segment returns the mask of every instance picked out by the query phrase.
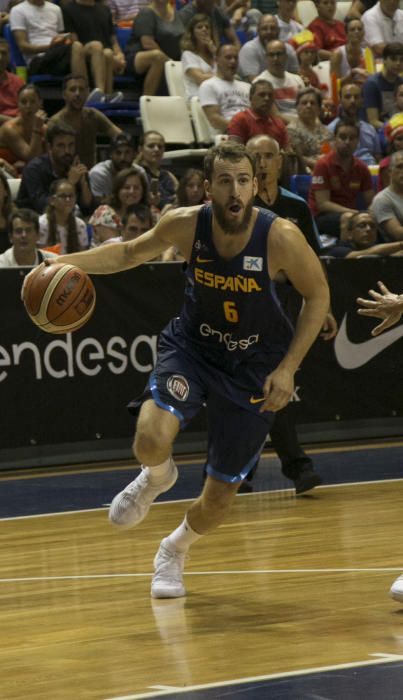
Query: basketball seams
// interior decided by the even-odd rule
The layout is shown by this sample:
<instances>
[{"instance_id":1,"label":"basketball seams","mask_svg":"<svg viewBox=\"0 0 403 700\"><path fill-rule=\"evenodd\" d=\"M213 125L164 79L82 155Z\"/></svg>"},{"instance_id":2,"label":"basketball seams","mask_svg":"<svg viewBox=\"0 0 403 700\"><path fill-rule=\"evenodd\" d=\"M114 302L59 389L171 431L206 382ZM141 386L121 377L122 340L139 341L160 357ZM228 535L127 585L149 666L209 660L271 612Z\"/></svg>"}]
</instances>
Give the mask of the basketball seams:
<instances>
[{"instance_id":1,"label":"basketball seams","mask_svg":"<svg viewBox=\"0 0 403 700\"><path fill-rule=\"evenodd\" d=\"M83 316L78 320L64 326L56 327L53 322L48 322L43 326L41 326L41 329L46 331L47 330L55 334L61 334L66 333L77 330L83 326L91 316L93 312L95 303L95 292L94 294L94 299L92 304L85 316Z\"/></svg>"},{"instance_id":2,"label":"basketball seams","mask_svg":"<svg viewBox=\"0 0 403 700\"><path fill-rule=\"evenodd\" d=\"M49 324L47 316L47 311L49 302L52 295L57 285L70 270L75 268L74 266L65 264L60 270L59 269L49 283L48 287L46 289L40 305L39 312L33 318L36 324L42 327Z\"/></svg>"}]
</instances>

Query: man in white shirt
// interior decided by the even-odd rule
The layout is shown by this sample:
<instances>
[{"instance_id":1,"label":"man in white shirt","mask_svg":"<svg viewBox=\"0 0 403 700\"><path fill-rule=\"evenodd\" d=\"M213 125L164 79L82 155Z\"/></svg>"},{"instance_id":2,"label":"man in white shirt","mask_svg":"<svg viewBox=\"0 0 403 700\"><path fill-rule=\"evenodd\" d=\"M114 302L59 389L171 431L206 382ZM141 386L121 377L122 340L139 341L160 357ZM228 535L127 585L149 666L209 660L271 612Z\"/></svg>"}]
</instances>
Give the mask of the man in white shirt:
<instances>
[{"instance_id":1,"label":"man in white shirt","mask_svg":"<svg viewBox=\"0 0 403 700\"><path fill-rule=\"evenodd\" d=\"M376 56L381 57L385 44L395 42L403 43L403 10L399 9L400 4L399 0L379 0L375 6L365 12L362 16L362 20L365 32L364 37L367 44L372 49Z\"/></svg>"},{"instance_id":2,"label":"man in white shirt","mask_svg":"<svg viewBox=\"0 0 403 700\"><path fill-rule=\"evenodd\" d=\"M250 105L249 96L250 84L235 79L238 66L238 51L236 47L230 44L224 44L219 47L217 53L217 76L210 78L201 84L199 93L200 103L205 113L210 125L211 134L225 133L231 119L236 113L245 109Z\"/></svg>"},{"instance_id":3,"label":"man in white shirt","mask_svg":"<svg viewBox=\"0 0 403 700\"><path fill-rule=\"evenodd\" d=\"M57 257L54 253L39 249L37 245L39 238L39 217L37 213L29 209L17 209L12 214L10 220L10 231L9 236L12 246L2 254L0 256L0 267L30 267L38 265L46 258Z\"/></svg>"},{"instance_id":4,"label":"man in white shirt","mask_svg":"<svg viewBox=\"0 0 403 700\"><path fill-rule=\"evenodd\" d=\"M63 76L70 72L76 74L86 75L86 66L84 48L80 42L74 40L74 35L64 34L64 25L62 13L59 6L46 0L25 0L12 8L10 12L10 26L18 46L28 66L30 73L59 75Z\"/></svg>"},{"instance_id":5,"label":"man in white shirt","mask_svg":"<svg viewBox=\"0 0 403 700\"><path fill-rule=\"evenodd\" d=\"M239 54L239 72L241 76L251 82L267 67L266 46L268 42L279 38L279 25L276 17L270 14L262 15L257 28L257 37L245 43L242 47ZM298 59L294 48L289 44L285 44L287 55L286 70L292 73L297 73L299 69Z\"/></svg>"},{"instance_id":6,"label":"man in white shirt","mask_svg":"<svg viewBox=\"0 0 403 700\"><path fill-rule=\"evenodd\" d=\"M301 77L295 74L290 73L285 70L287 58L285 43L278 40L274 40L269 42L266 46L267 68L254 80L267 80L273 85L275 104L282 119L287 123L293 118L297 116L296 109L296 98L299 90L302 90L305 86Z\"/></svg>"}]
</instances>

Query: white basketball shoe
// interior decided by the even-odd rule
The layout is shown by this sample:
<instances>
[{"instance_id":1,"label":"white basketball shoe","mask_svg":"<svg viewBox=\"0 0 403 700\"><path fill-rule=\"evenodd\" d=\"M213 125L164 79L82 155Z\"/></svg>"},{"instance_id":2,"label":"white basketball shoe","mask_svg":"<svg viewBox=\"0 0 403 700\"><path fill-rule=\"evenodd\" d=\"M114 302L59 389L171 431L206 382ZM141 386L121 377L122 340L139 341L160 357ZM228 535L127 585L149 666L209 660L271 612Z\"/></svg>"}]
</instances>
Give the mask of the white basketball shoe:
<instances>
[{"instance_id":1,"label":"white basketball shoe","mask_svg":"<svg viewBox=\"0 0 403 700\"><path fill-rule=\"evenodd\" d=\"M152 598L178 598L186 595L186 591L183 582L183 573L186 553L181 553L174 550L169 545L168 538L165 538L161 541L159 549L154 559L154 563L155 573L152 580L151 591Z\"/></svg>"},{"instance_id":2,"label":"white basketball shoe","mask_svg":"<svg viewBox=\"0 0 403 700\"><path fill-rule=\"evenodd\" d=\"M158 495L169 490L175 483L178 477L178 470L173 460L171 458L170 471L165 481L159 484L155 484L151 483L150 478L151 469L147 467L143 469L137 478L126 486L124 490L117 494L112 501L109 510L109 519L113 524L123 528L129 528L138 525L146 516L151 505Z\"/></svg>"},{"instance_id":3,"label":"white basketball shoe","mask_svg":"<svg viewBox=\"0 0 403 700\"><path fill-rule=\"evenodd\" d=\"M391 587L390 591L390 595L393 599L403 603L403 575L400 575L394 582Z\"/></svg>"}]
</instances>

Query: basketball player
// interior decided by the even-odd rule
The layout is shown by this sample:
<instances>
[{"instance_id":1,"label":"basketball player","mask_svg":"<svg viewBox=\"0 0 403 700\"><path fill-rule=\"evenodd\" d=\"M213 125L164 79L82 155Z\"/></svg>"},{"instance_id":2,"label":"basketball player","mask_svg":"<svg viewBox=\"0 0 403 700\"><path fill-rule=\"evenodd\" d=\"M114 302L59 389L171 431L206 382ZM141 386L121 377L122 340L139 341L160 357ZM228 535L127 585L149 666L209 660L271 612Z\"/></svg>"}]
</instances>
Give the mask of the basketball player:
<instances>
[{"instance_id":1,"label":"basketball player","mask_svg":"<svg viewBox=\"0 0 403 700\"><path fill-rule=\"evenodd\" d=\"M373 300L368 299L358 298L356 302L365 308L358 309L358 314L366 316L370 316L381 319L381 323L372 330L371 335L376 336L392 326L399 322L403 313L403 295L398 295L391 292L388 289L382 282L378 282L379 292L372 290L368 291ZM391 597L396 600L403 603L403 574L394 581L391 587L390 592Z\"/></svg>"},{"instance_id":2,"label":"basketball player","mask_svg":"<svg viewBox=\"0 0 403 700\"><path fill-rule=\"evenodd\" d=\"M131 409L139 412L133 452L142 465L141 474L113 499L109 512L110 522L125 528L138 525L145 517L154 498L172 487L179 475L172 457L172 445L177 434L205 403L208 416L208 474L200 496L191 506L179 527L162 540L154 561L155 571L150 592L154 598L172 598L184 596L183 572L185 557L190 546L215 528L224 520L240 485L262 449L275 413L287 404L293 393L295 373L323 325L329 305L328 287L319 261L295 225L269 212L252 207L257 188L253 158L240 143L225 142L209 150L205 160L205 188L211 203L168 211L153 229L134 240L58 257L58 262L76 265L90 274L108 274L135 267L158 256L170 246L175 246L188 263L184 303L180 316L172 320L161 333L157 363L143 395L132 402ZM277 300L273 281L293 284L305 300L294 333Z\"/></svg>"}]
</instances>

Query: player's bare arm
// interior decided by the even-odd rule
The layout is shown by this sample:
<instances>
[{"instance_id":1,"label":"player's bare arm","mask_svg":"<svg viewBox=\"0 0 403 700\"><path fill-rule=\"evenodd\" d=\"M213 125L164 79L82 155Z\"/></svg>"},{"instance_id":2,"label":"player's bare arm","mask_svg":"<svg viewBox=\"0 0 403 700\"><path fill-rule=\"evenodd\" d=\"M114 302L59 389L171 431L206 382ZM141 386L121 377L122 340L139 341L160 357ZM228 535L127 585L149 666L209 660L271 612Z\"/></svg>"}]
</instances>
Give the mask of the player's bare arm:
<instances>
[{"instance_id":1,"label":"player's bare arm","mask_svg":"<svg viewBox=\"0 0 403 700\"><path fill-rule=\"evenodd\" d=\"M284 407L291 398L294 387L294 374L322 328L329 309L330 298L328 286L319 260L310 247L300 230L290 222L279 218L272 225L269 238L268 253L270 278L281 283L287 279L302 296L304 303L298 319L294 337L287 353L274 372L268 375L263 389L266 400L260 409L277 411Z\"/></svg>"},{"instance_id":2,"label":"player's bare arm","mask_svg":"<svg viewBox=\"0 0 403 700\"><path fill-rule=\"evenodd\" d=\"M152 229L131 241L111 244L75 253L63 255L48 261L47 264L68 264L76 266L89 274L110 274L130 269L153 259L171 246L175 246L186 260L189 259L192 247L197 213L200 206L177 209L167 212L164 216Z\"/></svg>"},{"instance_id":3,"label":"player's bare arm","mask_svg":"<svg viewBox=\"0 0 403 700\"><path fill-rule=\"evenodd\" d=\"M369 294L373 300L368 299L358 298L357 303L364 308L358 309L358 314L382 319L382 322L371 331L371 335L376 336L392 326L399 322L403 313L403 295L399 295L391 292L382 282L378 282L379 292L373 290L369 290Z\"/></svg>"}]
</instances>

